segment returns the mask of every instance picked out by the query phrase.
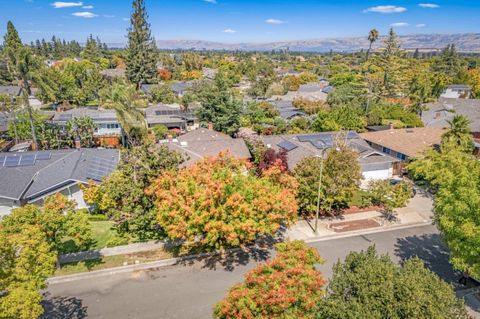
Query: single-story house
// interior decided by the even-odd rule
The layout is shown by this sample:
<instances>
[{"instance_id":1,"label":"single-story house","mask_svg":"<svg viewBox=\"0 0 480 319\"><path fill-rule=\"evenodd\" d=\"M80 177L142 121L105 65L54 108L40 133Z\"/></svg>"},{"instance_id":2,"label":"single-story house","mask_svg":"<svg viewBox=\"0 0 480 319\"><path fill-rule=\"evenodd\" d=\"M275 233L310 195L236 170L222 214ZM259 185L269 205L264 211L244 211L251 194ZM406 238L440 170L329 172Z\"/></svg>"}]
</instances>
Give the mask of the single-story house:
<instances>
[{"instance_id":1,"label":"single-story house","mask_svg":"<svg viewBox=\"0 0 480 319\"><path fill-rule=\"evenodd\" d=\"M17 97L21 95L22 93L22 88L18 86L0 86L0 95L8 95L13 97Z\"/></svg>"},{"instance_id":2,"label":"single-story house","mask_svg":"<svg viewBox=\"0 0 480 319\"><path fill-rule=\"evenodd\" d=\"M220 152L227 151L233 156L238 159L242 159L249 160L251 157L249 150L242 138L233 138L228 135L216 131L215 132L211 126L208 128L200 128L179 136L177 138L160 141L160 144L166 145L172 150L177 151L183 155L186 161L180 167L188 167L193 165L197 162L207 157L212 157L217 156Z\"/></svg>"},{"instance_id":3,"label":"single-story house","mask_svg":"<svg viewBox=\"0 0 480 319\"><path fill-rule=\"evenodd\" d=\"M440 145L442 136L445 132L445 129L438 127L424 127L420 128L394 129L363 133L359 135L373 148L381 152L389 155L405 162L412 158L417 158L422 155L424 151L433 146Z\"/></svg>"},{"instance_id":4,"label":"single-story house","mask_svg":"<svg viewBox=\"0 0 480 319\"><path fill-rule=\"evenodd\" d=\"M180 81L178 82L170 83L169 86L172 91L179 97L182 97L186 92L189 89L194 85L195 81ZM143 84L141 85L141 89L145 94L149 95L153 87L160 85L162 85L162 83L158 84Z\"/></svg>"},{"instance_id":5,"label":"single-story house","mask_svg":"<svg viewBox=\"0 0 480 319\"><path fill-rule=\"evenodd\" d=\"M294 170L298 163L306 157L326 155L325 150L332 147L336 136L341 136L339 132L326 132L322 133L318 133L295 135L272 135L259 137L268 148L272 148L278 151L284 149L287 153L289 170ZM348 146L357 152L359 157L359 162L365 182L372 180L393 178L394 172L394 167L398 160L381 152L376 151L371 147L355 132L351 131L346 133L345 140Z\"/></svg>"},{"instance_id":6,"label":"single-story house","mask_svg":"<svg viewBox=\"0 0 480 319\"><path fill-rule=\"evenodd\" d=\"M426 104L426 110L422 112L422 121L426 127L435 127L446 128L450 127L449 121L453 120L455 115L462 115L466 117L470 120L470 128L473 134L480 138L480 99L464 99L440 98L437 102Z\"/></svg>"},{"instance_id":7,"label":"single-story house","mask_svg":"<svg viewBox=\"0 0 480 319\"><path fill-rule=\"evenodd\" d=\"M13 208L20 207L30 203L42 205L45 197L57 193L61 193L76 201L78 208L87 208L80 185L89 183L89 181L99 182L105 177L109 175L116 169L119 159L119 151L110 149L69 149L67 150L57 150L34 152L10 153L0 153L0 217L9 214Z\"/></svg>"},{"instance_id":8,"label":"single-story house","mask_svg":"<svg viewBox=\"0 0 480 319\"><path fill-rule=\"evenodd\" d=\"M119 141L123 138L123 133L121 125L114 110L106 110L83 107L81 107L61 112L55 112L51 122L64 129L68 121L74 118L86 117L90 117L96 125L96 128L94 132L94 137L98 140L110 140L112 137L117 139L116 143L109 141L105 143L114 145L111 146L117 146Z\"/></svg>"},{"instance_id":9,"label":"single-story house","mask_svg":"<svg viewBox=\"0 0 480 319\"><path fill-rule=\"evenodd\" d=\"M303 117L307 116L307 114L301 110L296 108L293 104L293 101L287 100L268 100L269 103L272 104L279 113L279 114L283 119L288 120L292 119L296 117Z\"/></svg>"},{"instance_id":10,"label":"single-story house","mask_svg":"<svg viewBox=\"0 0 480 319\"><path fill-rule=\"evenodd\" d=\"M472 91L471 87L467 85L461 85L457 84L455 85L449 85L446 89L441 95L442 98L447 98L464 99L468 99L471 97Z\"/></svg>"},{"instance_id":11,"label":"single-story house","mask_svg":"<svg viewBox=\"0 0 480 319\"><path fill-rule=\"evenodd\" d=\"M167 105L162 103L143 109L144 114L147 122L148 127L154 127L158 125L163 125L170 129L190 130L198 128L199 123L197 118L192 110L186 112L181 109L180 105Z\"/></svg>"}]
</instances>

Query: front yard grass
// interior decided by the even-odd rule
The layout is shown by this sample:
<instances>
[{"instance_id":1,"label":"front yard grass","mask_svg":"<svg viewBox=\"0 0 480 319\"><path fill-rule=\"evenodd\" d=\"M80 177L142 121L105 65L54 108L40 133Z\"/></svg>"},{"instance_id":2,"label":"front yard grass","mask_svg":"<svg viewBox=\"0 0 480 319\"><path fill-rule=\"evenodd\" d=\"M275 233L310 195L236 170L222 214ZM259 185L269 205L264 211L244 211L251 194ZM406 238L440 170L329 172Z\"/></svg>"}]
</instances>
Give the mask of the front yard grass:
<instances>
[{"instance_id":1,"label":"front yard grass","mask_svg":"<svg viewBox=\"0 0 480 319\"><path fill-rule=\"evenodd\" d=\"M122 266L126 263L130 265L137 263L142 263L159 260L173 258L173 254L163 249L158 249L149 251L115 256L107 256L102 258L66 264L61 265L60 269L56 269L54 276L60 276L105 269L109 268Z\"/></svg>"}]
</instances>

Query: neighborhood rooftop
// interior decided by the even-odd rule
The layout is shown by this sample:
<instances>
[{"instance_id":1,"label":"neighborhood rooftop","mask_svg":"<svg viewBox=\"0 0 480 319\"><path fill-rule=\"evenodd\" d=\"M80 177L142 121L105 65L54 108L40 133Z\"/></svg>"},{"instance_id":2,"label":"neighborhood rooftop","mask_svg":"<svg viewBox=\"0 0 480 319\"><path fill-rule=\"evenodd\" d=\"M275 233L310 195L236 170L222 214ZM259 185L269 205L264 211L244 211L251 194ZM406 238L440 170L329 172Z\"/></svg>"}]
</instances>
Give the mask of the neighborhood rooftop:
<instances>
[{"instance_id":1,"label":"neighborhood rooftop","mask_svg":"<svg viewBox=\"0 0 480 319\"><path fill-rule=\"evenodd\" d=\"M8 199L18 201L32 202L41 197L58 191L70 185L81 183L86 184L91 180L99 182L104 177L108 175L116 168L119 158L119 151L110 149L71 149L67 150L55 150L36 152L8 153L0 153L0 198Z\"/></svg>"}]
</instances>

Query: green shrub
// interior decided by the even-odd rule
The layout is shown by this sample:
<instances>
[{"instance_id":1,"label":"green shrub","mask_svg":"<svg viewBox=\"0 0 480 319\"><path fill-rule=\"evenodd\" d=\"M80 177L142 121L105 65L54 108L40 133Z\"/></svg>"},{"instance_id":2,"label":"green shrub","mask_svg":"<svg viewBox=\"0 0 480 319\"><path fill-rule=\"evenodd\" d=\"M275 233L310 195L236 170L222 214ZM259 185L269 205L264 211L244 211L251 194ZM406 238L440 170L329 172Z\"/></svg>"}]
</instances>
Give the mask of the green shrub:
<instances>
[{"instance_id":1,"label":"green shrub","mask_svg":"<svg viewBox=\"0 0 480 319\"><path fill-rule=\"evenodd\" d=\"M127 245L129 242L128 238L124 237L116 236L107 241L106 246L109 247L114 247L118 246Z\"/></svg>"}]
</instances>

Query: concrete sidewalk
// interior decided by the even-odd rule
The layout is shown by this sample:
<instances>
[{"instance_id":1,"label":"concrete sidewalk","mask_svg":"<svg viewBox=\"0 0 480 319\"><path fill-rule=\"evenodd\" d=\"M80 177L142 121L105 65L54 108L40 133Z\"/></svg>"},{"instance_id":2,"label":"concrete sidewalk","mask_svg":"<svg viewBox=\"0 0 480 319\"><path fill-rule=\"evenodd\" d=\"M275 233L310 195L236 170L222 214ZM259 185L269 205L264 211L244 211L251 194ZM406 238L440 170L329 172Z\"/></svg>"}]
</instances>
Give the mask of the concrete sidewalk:
<instances>
[{"instance_id":1,"label":"concrete sidewalk","mask_svg":"<svg viewBox=\"0 0 480 319\"><path fill-rule=\"evenodd\" d=\"M433 203L431 195L420 190L409 202L406 207L402 208L396 210L396 221L390 222L385 219L380 211L372 211L352 214L329 218L323 218L319 220L317 234L314 233L314 220L308 221L302 220L298 222L286 231L285 237L292 240L312 240L325 238L344 237L353 234L369 233L398 228L403 228L409 226L432 224L433 218ZM366 226L362 229L362 223Z\"/></svg>"}]
</instances>

